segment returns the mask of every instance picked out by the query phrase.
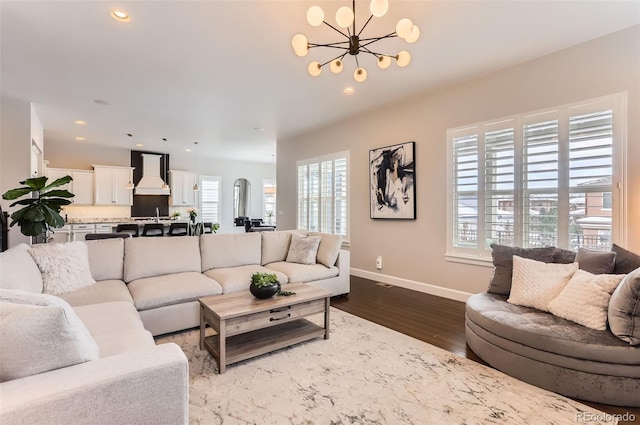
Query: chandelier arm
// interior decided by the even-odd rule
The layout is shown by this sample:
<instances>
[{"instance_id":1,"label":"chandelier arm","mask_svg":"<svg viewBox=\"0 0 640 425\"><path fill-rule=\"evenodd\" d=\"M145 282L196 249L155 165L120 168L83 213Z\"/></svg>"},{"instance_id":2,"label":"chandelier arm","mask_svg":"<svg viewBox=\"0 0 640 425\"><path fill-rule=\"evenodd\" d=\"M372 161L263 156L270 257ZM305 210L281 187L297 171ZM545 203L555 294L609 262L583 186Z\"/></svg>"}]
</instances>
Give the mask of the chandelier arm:
<instances>
[{"instance_id":1,"label":"chandelier arm","mask_svg":"<svg viewBox=\"0 0 640 425\"><path fill-rule=\"evenodd\" d=\"M386 57L395 58L398 56L396 55L392 55L376 52L374 52L366 48L363 48L364 53L368 53L373 55L377 57Z\"/></svg>"},{"instance_id":2,"label":"chandelier arm","mask_svg":"<svg viewBox=\"0 0 640 425\"><path fill-rule=\"evenodd\" d=\"M356 62L357 68L360 68L359 61L358 62L358 57L356 54L354 57Z\"/></svg>"},{"instance_id":3,"label":"chandelier arm","mask_svg":"<svg viewBox=\"0 0 640 425\"><path fill-rule=\"evenodd\" d=\"M391 33L383 36L377 37L368 38L364 39L360 39L361 42L365 42L368 41L373 42L378 41L384 39L397 37L397 35L395 31ZM371 43L366 43L369 44Z\"/></svg>"},{"instance_id":4,"label":"chandelier arm","mask_svg":"<svg viewBox=\"0 0 640 425\"><path fill-rule=\"evenodd\" d=\"M357 35L360 36L360 35L371 20L373 17L373 15L371 15L368 19L364 25L358 33ZM354 28L354 33L355 31L355 26ZM355 21L355 18L354 19Z\"/></svg>"},{"instance_id":5,"label":"chandelier arm","mask_svg":"<svg viewBox=\"0 0 640 425\"><path fill-rule=\"evenodd\" d=\"M312 43L308 43L308 46L311 47L338 47L345 48L347 47L338 46L336 45L343 44L347 44L347 45L351 42L347 41L343 41L341 42L337 42L324 44Z\"/></svg>"},{"instance_id":6,"label":"chandelier arm","mask_svg":"<svg viewBox=\"0 0 640 425\"><path fill-rule=\"evenodd\" d=\"M336 59L338 59L342 60L344 57L348 52L343 53L345 54L339 55L328 61L320 65L320 67L322 67L328 64Z\"/></svg>"},{"instance_id":7,"label":"chandelier arm","mask_svg":"<svg viewBox=\"0 0 640 425\"><path fill-rule=\"evenodd\" d=\"M342 31L336 28L327 22L325 21L323 21L323 23L339 33L348 38L350 37Z\"/></svg>"},{"instance_id":8,"label":"chandelier arm","mask_svg":"<svg viewBox=\"0 0 640 425\"><path fill-rule=\"evenodd\" d=\"M341 49L346 51L347 53L349 49L348 47L337 46L327 45L318 45L316 46L309 46L312 47L325 47L337 49Z\"/></svg>"}]
</instances>

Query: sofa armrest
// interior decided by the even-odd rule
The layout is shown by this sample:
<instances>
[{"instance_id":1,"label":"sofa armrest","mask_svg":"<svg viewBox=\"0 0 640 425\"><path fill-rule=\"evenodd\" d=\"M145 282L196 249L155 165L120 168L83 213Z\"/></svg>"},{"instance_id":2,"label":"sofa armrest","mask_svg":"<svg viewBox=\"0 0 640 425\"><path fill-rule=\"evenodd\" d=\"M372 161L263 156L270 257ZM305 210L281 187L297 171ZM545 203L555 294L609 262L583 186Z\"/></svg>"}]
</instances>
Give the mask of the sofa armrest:
<instances>
[{"instance_id":1,"label":"sofa armrest","mask_svg":"<svg viewBox=\"0 0 640 425\"><path fill-rule=\"evenodd\" d=\"M334 293L334 295L344 294L350 292L350 251L342 249L340 249L336 264L339 270L339 274L338 277L340 281L339 287L342 289L338 293Z\"/></svg>"},{"instance_id":2,"label":"sofa armrest","mask_svg":"<svg viewBox=\"0 0 640 425\"><path fill-rule=\"evenodd\" d=\"M3 425L18 424L154 424L187 424L189 407L188 396L189 381L188 362L180 347L171 343L112 356L19 379L4 382L0 384L0 421Z\"/></svg>"}]
</instances>

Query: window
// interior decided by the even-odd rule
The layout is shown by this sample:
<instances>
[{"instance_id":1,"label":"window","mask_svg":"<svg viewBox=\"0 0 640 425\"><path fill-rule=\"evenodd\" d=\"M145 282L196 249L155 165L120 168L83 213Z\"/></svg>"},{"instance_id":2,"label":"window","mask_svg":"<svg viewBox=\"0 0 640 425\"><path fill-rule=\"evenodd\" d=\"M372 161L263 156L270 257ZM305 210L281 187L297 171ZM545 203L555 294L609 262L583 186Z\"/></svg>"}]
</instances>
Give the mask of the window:
<instances>
[{"instance_id":1,"label":"window","mask_svg":"<svg viewBox=\"0 0 640 425\"><path fill-rule=\"evenodd\" d=\"M220 177L202 176L200 177L201 210L202 222L208 222L219 223L220 183Z\"/></svg>"},{"instance_id":2,"label":"window","mask_svg":"<svg viewBox=\"0 0 640 425\"><path fill-rule=\"evenodd\" d=\"M623 94L608 97L521 116L449 130L447 134L449 150L448 255L475 258L489 258L491 254L490 243L496 243L513 246L536 247L552 245L575 250L579 247L609 251L615 234L622 238L622 191L617 190L623 177L622 160L626 98Z\"/></svg>"},{"instance_id":3,"label":"window","mask_svg":"<svg viewBox=\"0 0 640 425\"><path fill-rule=\"evenodd\" d=\"M263 182L263 218L266 223L270 225L276 225L276 180L266 179Z\"/></svg>"},{"instance_id":4,"label":"window","mask_svg":"<svg viewBox=\"0 0 640 425\"><path fill-rule=\"evenodd\" d=\"M348 179L349 151L309 160L301 161L297 163L298 172L297 223L298 228L303 228L313 231L332 233L348 236Z\"/></svg>"}]
</instances>

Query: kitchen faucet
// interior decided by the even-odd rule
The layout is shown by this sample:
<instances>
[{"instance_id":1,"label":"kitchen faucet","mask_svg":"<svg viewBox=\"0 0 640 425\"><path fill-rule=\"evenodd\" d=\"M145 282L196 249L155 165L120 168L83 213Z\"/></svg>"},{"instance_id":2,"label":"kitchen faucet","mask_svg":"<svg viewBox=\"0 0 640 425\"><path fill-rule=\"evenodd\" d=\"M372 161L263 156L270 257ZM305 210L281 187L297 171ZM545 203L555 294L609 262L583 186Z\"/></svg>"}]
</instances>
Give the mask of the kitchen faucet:
<instances>
[{"instance_id":1,"label":"kitchen faucet","mask_svg":"<svg viewBox=\"0 0 640 425\"><path fill-rule=\"evenodd\" d=\"M156 223L159 223L159 207L156 207Z\"/></svg>"}]
</instances>

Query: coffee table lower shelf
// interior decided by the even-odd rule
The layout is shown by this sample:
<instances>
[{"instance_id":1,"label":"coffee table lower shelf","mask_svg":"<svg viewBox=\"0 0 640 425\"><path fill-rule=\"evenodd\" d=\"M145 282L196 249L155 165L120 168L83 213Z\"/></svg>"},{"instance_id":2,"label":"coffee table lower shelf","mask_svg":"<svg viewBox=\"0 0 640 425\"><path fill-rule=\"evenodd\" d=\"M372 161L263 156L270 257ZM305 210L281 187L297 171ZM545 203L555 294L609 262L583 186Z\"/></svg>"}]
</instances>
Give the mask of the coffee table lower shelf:
<instances>
[{"instance_id":1,"label":"coffee table lower shelf","mask_svg":"<svg viewBox=\"0 0 640 425\"><path fill-rule=\"evenodd\" d=\"M312 339L325 336L325 329L305 319L298 319L292 321L232 336L226 338L226 357L225 366L306 341ZM204 338L204 346L220 364L219 340L218 334Z\"/></svg>"}]
</instances>

